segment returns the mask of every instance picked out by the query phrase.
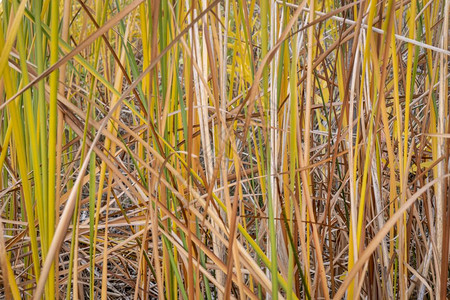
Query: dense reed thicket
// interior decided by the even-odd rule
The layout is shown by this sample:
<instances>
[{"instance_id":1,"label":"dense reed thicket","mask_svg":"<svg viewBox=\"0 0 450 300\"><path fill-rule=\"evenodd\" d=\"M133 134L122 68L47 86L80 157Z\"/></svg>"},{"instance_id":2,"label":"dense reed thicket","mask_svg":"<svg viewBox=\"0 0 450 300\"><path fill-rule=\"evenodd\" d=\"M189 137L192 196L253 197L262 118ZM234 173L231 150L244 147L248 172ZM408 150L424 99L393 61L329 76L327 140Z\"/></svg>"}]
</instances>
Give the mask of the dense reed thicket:
<instances>
[{"instance_id":1,"label":"dense reed thicket","mask_svg":"<svg viewBox=\"0 0 450 300\"><path fill-rule=\"evenodd\" d=\"M356 1L280 0L76 0L0 0L0 297L10 299L255 299L445 299L449 294L450 123L449 118L449 0L360 0Z\"/></svg>"}]
</instances>

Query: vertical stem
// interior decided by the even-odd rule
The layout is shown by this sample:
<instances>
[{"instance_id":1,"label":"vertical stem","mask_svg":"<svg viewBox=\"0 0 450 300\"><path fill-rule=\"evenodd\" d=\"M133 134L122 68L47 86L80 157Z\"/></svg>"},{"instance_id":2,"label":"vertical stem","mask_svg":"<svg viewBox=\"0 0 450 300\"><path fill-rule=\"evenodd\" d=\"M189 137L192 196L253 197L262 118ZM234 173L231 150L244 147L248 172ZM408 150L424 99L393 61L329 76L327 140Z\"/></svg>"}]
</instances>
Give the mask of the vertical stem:
<instances>
[{"instance_id":1,"label":"vertical stem","mask_svg":"<svg viewBox=\"0 0 450 300\"><path fill-rule=\"evenodd\" d=\"M56 169L56 148L57 126L57 100L59 71L55 70L50 76L49 81L50 85L49 124L48 155L48 212L48 247L50 247L53 237L55 229L56 203L56 175L58 173ZM58 61L58 45L59 39L58 35L59 31L59 0L51 1L51 25L50 64L53 65ZM54 265L52 265L47 282L48 297L54 300L55 286L55 274ZM48 258L54 260L54 257Z\"/></svg>"},{"instance_id":2,"label":"vertical stem","mask_svg":"<svg viewBox=\"0 0 450 300\"><path fill-rule=\"evenodd\" d=\"M449 205L448 178L443 181L440 181L437 186L436 199L436 214L437 218L436 223L436 230L437 256L440 263L440 279L437 283L438 291L440 299L445 299L448 292L447 284L448 272L449 230L448 225L450 222L447 218L448 216ZM440 56L439 107L438 132L444 134L445 132L450 133L449 107L448 90L448 56L441 53ZM443 176L449 173L449 150L450 144L449 140L439 136L437 149L438 157L445 156L444 162L439 163L438 168L438 176ZM441 49L448 49L448 34L450 6L450 1L446 0L443 11L444 21L442 27Z\"/></svg>"}]
</instances>

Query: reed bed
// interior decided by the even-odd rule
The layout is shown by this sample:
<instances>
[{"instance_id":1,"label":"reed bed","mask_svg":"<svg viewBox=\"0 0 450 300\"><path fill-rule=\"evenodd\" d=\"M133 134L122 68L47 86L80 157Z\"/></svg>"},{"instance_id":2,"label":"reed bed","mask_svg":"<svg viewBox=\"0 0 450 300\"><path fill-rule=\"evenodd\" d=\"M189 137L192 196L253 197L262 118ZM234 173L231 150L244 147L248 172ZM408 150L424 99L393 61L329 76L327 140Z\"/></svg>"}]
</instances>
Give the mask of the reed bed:
<instances>
[{"instance_id":1,"label":"reed bed","mask_svg":"<svg viewBox=\"0 0 450 300\"><path fill-rule=\"evenodd\" d=\"M449 267L450 198L449 39L450 0L360 0L356 1L276 0L156 0L98 1L0 0L0 297L8 299L267 299L445 299L450 296Z\"/></svg>"}]
</instances>

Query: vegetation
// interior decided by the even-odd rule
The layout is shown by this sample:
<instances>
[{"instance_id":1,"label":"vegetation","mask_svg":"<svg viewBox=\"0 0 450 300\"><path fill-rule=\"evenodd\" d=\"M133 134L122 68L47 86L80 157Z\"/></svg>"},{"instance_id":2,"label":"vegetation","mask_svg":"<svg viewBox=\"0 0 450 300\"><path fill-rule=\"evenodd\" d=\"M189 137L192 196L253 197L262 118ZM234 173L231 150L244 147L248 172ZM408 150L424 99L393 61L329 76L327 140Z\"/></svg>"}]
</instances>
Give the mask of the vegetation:
<instances>
[{"instance_id":1,"label":"vegetation","mask_svg":"<svg viewBox=\"0 0 450 300\"><path fill-rule=\"evenodd\" d=\"M10 299L336 299L443 299L450 297L449 266L450 199L449 38L450 0L363 0L353 1L279 0L157 0L97 1L1 0L0 7L0 297Z\"/></svg>"}]
</instances>

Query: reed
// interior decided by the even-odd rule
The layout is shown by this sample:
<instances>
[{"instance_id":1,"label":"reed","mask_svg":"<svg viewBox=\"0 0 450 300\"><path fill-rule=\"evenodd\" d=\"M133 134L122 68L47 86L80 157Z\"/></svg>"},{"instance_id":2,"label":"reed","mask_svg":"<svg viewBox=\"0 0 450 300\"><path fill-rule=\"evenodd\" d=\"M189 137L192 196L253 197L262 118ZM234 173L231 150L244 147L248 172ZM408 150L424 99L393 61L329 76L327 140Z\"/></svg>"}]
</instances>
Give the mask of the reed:
<instances>
[{"instance_id":1,"label":"reed","mask_svg":"<svg viewBox=\"0 0 450 300\"><path fill-rule=\"evenodd\" d=\"M383 0L337 1L240 0L162 1L158 0L94 1L2 0L0 12L0 297L8 299L324 299L447 299L450 288L448 277L449 250L450 148L448 48L450 1L405 1Z\"/></svg>"}]
</instances>

